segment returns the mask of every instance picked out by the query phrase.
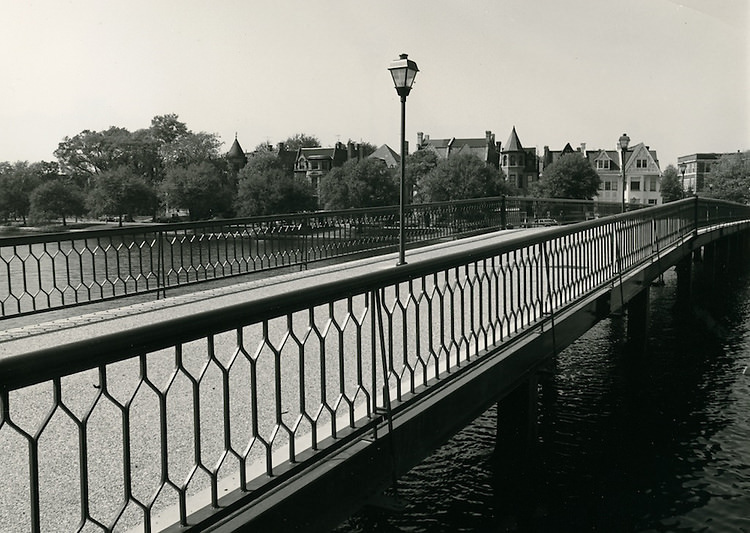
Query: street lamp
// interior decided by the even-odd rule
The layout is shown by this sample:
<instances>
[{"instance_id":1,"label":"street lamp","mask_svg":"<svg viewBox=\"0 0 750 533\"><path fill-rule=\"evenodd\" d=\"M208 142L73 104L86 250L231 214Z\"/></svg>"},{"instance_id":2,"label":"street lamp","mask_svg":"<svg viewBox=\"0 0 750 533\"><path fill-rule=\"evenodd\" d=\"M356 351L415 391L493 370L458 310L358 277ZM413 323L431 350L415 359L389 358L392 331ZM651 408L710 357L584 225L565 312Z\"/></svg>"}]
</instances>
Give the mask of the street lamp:
<instances>
[{"instance_id":1,"label":"street lamp","mask_svg":"<svg viewBox=\"0 0 750 533\"><path fill-rule=\"evenodd\" d=\"M624 213L626 210L626 182L625 159L625 155L627 151L630 140L626 133L622 133L624 134L619 138L619 146L621 150L622 183L623 187L622 200L622 212Z\"/></svg>"},{"instance_id":2,"label":"street lamp","mask_svg":"<svg viewBox=\"0 0 750 533\"><path fill-rule=\"evenodd\" d=\"M685 198L685 188L684 183L686 168L686 164L684 163L680 163L679 165L679 169L681 174L682 190L682 198Z\"/></svg>"},{"instance_id":3,"label":"street lamp","mask_svg":"<svg viewBox=\"0 0 750 533\"><path fill-rule=\"evenodd\" d=\"M389 67L397 93L401 98L401 146L400 179L399 222L399 259L397 265L402 265L406 264L405 257L405 238L404 233L405 223L404 219L406 191L405 184L405 165L406 149L405 130L406 108L406 99L410 92L416 75L419 70L416 63L408 58L408 54L400 54L399 59L391 63Z\"/></svg>"}]
</instances>

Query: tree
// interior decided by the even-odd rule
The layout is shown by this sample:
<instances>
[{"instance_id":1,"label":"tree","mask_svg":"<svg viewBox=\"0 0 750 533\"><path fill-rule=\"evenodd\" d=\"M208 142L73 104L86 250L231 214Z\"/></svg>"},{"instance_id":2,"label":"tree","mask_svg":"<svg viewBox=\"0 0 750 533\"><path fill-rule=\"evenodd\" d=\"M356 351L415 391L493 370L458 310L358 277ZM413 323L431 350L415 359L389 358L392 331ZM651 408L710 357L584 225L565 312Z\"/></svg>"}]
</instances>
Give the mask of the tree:
<instances>
[{"instance_id":1,"label":"tree","mask_svg":"<svg viewBox=\"0 0 750 533\"><path fill-rule=\"evenodd\" d=\"M125 167L121 167L103 173L96 177L96 182L87 195L86 202L90 212L93 216L114 215L118 217L119 226L122 226L123 214L132 214L153 213L158 202L153 188L144 178L137 176L129 169Z\"/></svg>"},{"instance_id":2,"label":"tree","mask_svg":"<svg viewBox=\"0 0 750 533\"><path fill-rule=\"evenodd\" d=\"M320 195L320 204L325 209L337 209L360 208L392 205L399 202L399 185L394 173L381 161L376 159L348 160L344 165L333 169L321 179L319 191Z\"/></svg>"},{"instance_id":3,"label":"tree","mask_svg":"<svg viewBox=\"0 0 750 533\"><path fill-rule=\"evenodd\" d=\"M190 133L185 123L181 122L176 114L169 114L165 115L159 115L152 118L151 122L150 131L153 136L162 146L173 142L177 139Z\"/></svg>"},{"instance_id":4,"label":"tree","mask_svg":"<svg viewBox=\"0 0 750 533\"><path fill-rule=\"evenodd\" d=\"M182 166L175 166L167 170L165 179L161 186L161 192L167 206L187 209L192 220L206 219L221 214L228 214L231 210L232 192L218 167L210 162L204 161Z\"/></svg>"},{"instance_id":5,"label":"tree","mask_svg":"<svg viewBox=\"0 0 750 533\"><path fill-rule=\"evenodd\" d=\"M177 166L186 166L198 164L205 161L215 160L220 158L220 152L221 142L216 134L211 134L204 132L193 133L192 131L185 134L180 135L170 142L160 146L159 153L166 168Z\"/></svg>"},{"instance_id":6,"label":"tree","mask_svg":"<svg viewBox=\"0 0 750 533\"><path fill-rule=\"evenodd\" d=\"M664 171L661 178L660 189L663 203L666 203L678 200L684 197L684 193L677 168L673 165L668 165Z\"/></svg>"},{"instance_id":7,"label":"tree","mask_svg":"<svg viewBox=\"0 0 750 533\"><path fill-rule=\"evenodd\" d=\"M425 202L427 197L426 193L423 189L423 183L427 175L436 167L440 161L436 152L429 150L417 150L407 156L405 163L405 180L407 185L407 189L414 191L414 198L416 202Z\"/></svg>"},{"instance_id":8,"label":"tree","mask_svg":"<svg viewBox=\"0 0 750 533\"><path fill-rule=\"evenodd\" d=\"M64 173L74 179L82 187L90 186L93 177L103 172L126 166L138 175L151 179L155 177L159 169L158 152L158 144L146 129L133 133L124 128L111 127L106 130L98 131L85 130L73 137L65 137L54 152Z\"/></svg>"},{"instance_id":9,"label":"tree","mask_svg":"<svg viewBox=\"0 0 750 533\"><path fill-rule=\"evenodd\" d=\"M750 203L750 151L725 154L712 164L710 176L704 189L710 196L740 203Z\"/></svg>"},{"instance_id":10,"label":"tree","mask_svg":"<svg viewBox=\"0 0 750 533\"><path fill-rule=\"evenodd\" d=\"M321 146L320 142L316 136L302 133L298 133L284 140L285 149L292 151L296 151L299 148L317 147Z\"/></svg>"},{"instance_id":11,"label":"tree","mask_svg":"<svg viewBox=\"0 0 750 533\"><path fill-rule=\"evenodd\" d=\"M236 212L242 216L257 216L316 210L316 201L313 188L304 178L295 177L279 168L270 168L263 173L253 168L246 167L239 173L238 190L235 206Z\"/></svg>"},{"instance_id":12,"label":"tree","mask_svg":"<svg viewBox=\"0 0 750 533\"><path fill-rule=\"evenodd\" d=\"M439 161L438 165L421 180L420 190L426 202L434 202L496 196L507 193L508 187L499 171L493 167L487 165L474 154L458 154Z\"/></svg>"},{"instance_id":13,"label":"tree","mask_svg":"<svg viewBox=\"0 0 750 533\"><path fill-rule=\"evenodd\" d=\"M20 217L25 225L31 208L31 193L39 185L45 181L59 177L57 164L42 161L30 164L24 161L12 164L6 163L0 167L0 217L7 219Z\"/></svg>"},{"instance_id":14,"label":"tree","mask_svg":"<svg viewBox=\"0 0 750 533\"><path fill-rule=\"evenodd\" d=\"M597 195L601 179L589 161L578 153L564 155L548 167L534 189L534 194L539 197L581 199L590 200Z\"/></svg>"},{"instance_id":15,"label":"tree","mask_svg":"<svg viewBox=\"0 0 750 533\"><path fill-rule=\"evenodd\" d=\"M68 216L76 216L84 214L84 194L78 186L68 180L56 179L44 183L35 188L31 195L31 216L36 219L43 220L49 220L53 218L61 218L64 227Z\"/></svg>"}]
</instances>

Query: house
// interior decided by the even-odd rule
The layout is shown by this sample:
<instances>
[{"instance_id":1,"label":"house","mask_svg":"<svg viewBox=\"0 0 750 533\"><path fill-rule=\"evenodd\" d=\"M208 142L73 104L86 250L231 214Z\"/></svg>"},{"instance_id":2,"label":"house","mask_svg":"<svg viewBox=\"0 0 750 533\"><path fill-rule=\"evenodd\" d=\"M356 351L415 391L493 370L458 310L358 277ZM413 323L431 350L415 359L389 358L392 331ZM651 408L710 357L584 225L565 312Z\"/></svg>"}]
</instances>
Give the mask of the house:
<instances>
[{"instance_id":1,"label":"house","mask_svg":"<svg viewBox=\"0 0 750 533\"><path fill-rule=\"evenodd\" d=\"M640 143L628 149L625 155L625 198L628 203L651 205L661 204L660 182L661 178L661 172L656 152L646 145ZM602 202L622 203L623 199L623 188L622 155L620 149L607 150L599 149L587 150L585 143L581 143L580 147L575 149L568 143L561 151L552 151L545 145L542 161L544 169L566 154L578 153L584 156L591 164L601 179L599 193L595 200Z\"/></svg>"},{"instance_id":2,"label":"house","mask_svg":"<svg viewBox=\"0 0 750 533\"><path fill-rule=\"evenodd\" d=\"M436 153L442 159L446 159L456 154L469 153L474 154L487 164L499 169L500 143L496 143L494 134L490 131L485 131L485 138L460 138L432 139L427 135L422 132L417 132L417 150L430 150Z\"/></svg>"},{"instance_id":3,"label":"house","mask_svg":"<svg viewBox=\"0 0 750 533\"><path fill-rule=\"evenodd\" d=\"M394 151L387 144L383 144L385 145L380 146L377 150L368 156L366 156L370 159L375 159L382 160L388 168L393 168L400 167L401 156Z\"/></svg>"},{"instance_id":4,"label":"house","mask_svg":"<svg viewBox=\"0 0 750 533\"><path fill-rule=\"evenodd\" d=\"M234 141L229 151L226 156L230 166L235 172L239 172L247 163L247 157L245 153L242 149L238 141L238 140L236 135Z\"/></svg>"},{"instance_id":5,"label":"house","mask_svg":"<svg viewBox=\"0 0 750 533\"><path fill-rule=\"evenodd\" d=\"M625 155L625 172L622 171L622 152L616 148L612 150L594 150L587 152L586 156L602 180L597 201L619 203L623 202L623 175L625 184L624 197L627 203L649 205L657 205L662 203L660 188L661 178L661 172L656 152L642 142L628 149Z\"/></svg>"},{"instance_id":6,"label":"house","mask_svg":"<svg viewBox=\"0 0 750 533\"><path fill-rule=\"evenodd\" d=\"M500 167L505 174L507 181L518 189L521 194L528 194L528 189L530 185L539 179L538 161L536 148L524 148L521 143L514 126L507 142L500 152Z\"/></svg>"},{"instance_id":7,"label":"house","mask_svg":"<svg viewBox=\"0 0 750 533\"><path fill-rule=\"evenodd\" d=\"M315 190L317 196L321 179L334 168L342 166L346 162L353 159L361 160L363 148L361 144L355 144L350 141L345 145L338 141L333 147L301 147L297 151L294 163L294 170L295 176L305 177Z\"/></svg>"},{"instance_id":8,"label":"house","mask_svg":"<svg viewBox=\"0 0 750 533\"><path fill-rule=\"evenodd\" d=\"M656 152L642 142L626 150L625 157L624 170L626 187L625 192L625 198L628 203L655 205L662 204L660 190L661 172Z\"/></svg>"},{"instance_id":9,"label":"house","mask_svg":"<svg viewBox=\"0 0 750 533\"><path fill-rule=\"evenodd\" d=\"M576 149L573 149L570 143L567 143L563 149L558 151L549 150L549 146L544 146L544 150L541 162L542 170L558 160L564 155L575 153L581 153L585 154L586 148L585 143L582 143L580 148Z\"/></svg>"},{"instance_id":10,"label":"house","mask_svg":"<svg viewBox=\"0 0 750 533\"><path fill-rule=\"evenodd\" d=\"M621 156L618 150L610 150L598 149L586 152L585 156L589 161L601 179L601 182L596 200L601 202L614 203L621 203L623 198L622 191L622 185Z\"/></svg>"}]
</instances>

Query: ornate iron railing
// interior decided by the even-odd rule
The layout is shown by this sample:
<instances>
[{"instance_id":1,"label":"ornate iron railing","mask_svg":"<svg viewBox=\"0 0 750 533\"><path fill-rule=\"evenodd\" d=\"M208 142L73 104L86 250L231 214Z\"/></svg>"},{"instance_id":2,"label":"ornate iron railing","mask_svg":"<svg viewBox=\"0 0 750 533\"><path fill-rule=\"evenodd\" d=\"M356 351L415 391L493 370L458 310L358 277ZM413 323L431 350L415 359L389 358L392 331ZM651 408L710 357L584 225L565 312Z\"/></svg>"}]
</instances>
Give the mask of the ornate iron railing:
<instances>
[{"instance_id":1,"label":"ornate iron railing","mask_svg":"<svg viewBox=\"0 0 750 533\"><path fill-rule=\"evenodd\" d=\"M390 409L414 400L421 392L449 381L459 367L466 366L520 333L548 320L560 309L606 285L640 263L657 261L659 253L691 236L699 226L750 218L749 208L695 200L522 235L504 242L332 281L294 287L279 294L82 341L0 358L0 441L4 455L0 467L0 531L122 531L132 527L149 532L159 529L160 516L176 531L195 526L199 530L226 513L247 504L354 438L371 437Z\"/></svg>"},{"instance_id":2,"label":"ornate iron railing","mask_svg":"<svg viewBox=\"0 0 750 533\"><path fill-rule=\"evenodd\" d=\"M302 267L314 262L359 254L378 253L396 249L398 234L398 207L388 207L215 221L127 227L123 228L0 238L0 318L4 318L143 293L163 294L167 289L234 276L298 265ZM409 244L416 245L463 237L511 226L532 225L535 218L547 216L557 217L561 223L576 222L600 214L609 214L619 206L582 201L524 199L511 197L410 205L406 210L405 235Z\"/></svg>"}]
</instances>

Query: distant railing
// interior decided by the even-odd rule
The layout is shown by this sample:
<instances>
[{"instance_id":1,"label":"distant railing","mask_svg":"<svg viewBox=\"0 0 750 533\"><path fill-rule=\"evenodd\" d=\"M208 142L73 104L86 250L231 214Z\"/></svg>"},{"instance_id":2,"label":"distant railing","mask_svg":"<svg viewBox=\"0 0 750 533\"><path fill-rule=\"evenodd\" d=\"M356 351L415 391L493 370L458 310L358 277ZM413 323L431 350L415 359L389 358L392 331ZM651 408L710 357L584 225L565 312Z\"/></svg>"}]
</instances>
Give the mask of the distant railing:
<instances>
[{"instance_id":1,"label":"distant railing","mask_svg":"<svg viewBox=\"0 0 750 533\"><path fill-rule=\"evenodd\" d=\"M0 238L0 318L4 318L143 293L162 293L175 287L297 265L303 267L314 262L358 254L380 253L396 249L398 236L398 208L390 207L199 222L136 226L121 228ZM564 224L619 211L619 204L597 204L585 201L545 200L509 197L409 205L405 217L405 238L412 245L432 243L515 226L533 225L535 218L552 217Z\"/></svg>"},{"instance_id":2,"label":"distant railing","mask_svg":"<svg viewBox=\"0 0 750 533\"><path fill-rule=\"evenodd\" d=\"M0 468L0 500L8 511L0 514L0 531L122 531L135 526L146 532L156 531L157 518L168 510L173 531L202 530L222 516L240 509L356 438L378 438L377 428L392 411L414 401L422 392L450 381L459 367L468 365L593 291L613 283L626 272L689 238L702 226L750 219L748 207L695 199L515 237L499 243L322 284L316 284L248 302L75 343L0 359L0 441L4 446Z\"/></svg>"}]
</instances>

